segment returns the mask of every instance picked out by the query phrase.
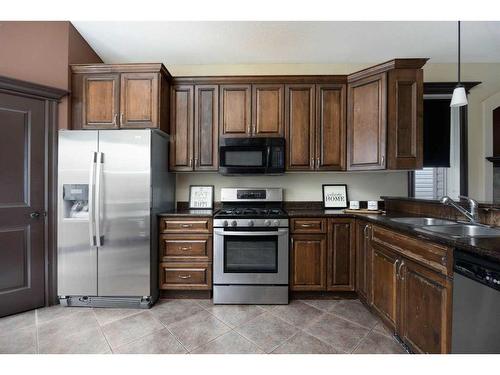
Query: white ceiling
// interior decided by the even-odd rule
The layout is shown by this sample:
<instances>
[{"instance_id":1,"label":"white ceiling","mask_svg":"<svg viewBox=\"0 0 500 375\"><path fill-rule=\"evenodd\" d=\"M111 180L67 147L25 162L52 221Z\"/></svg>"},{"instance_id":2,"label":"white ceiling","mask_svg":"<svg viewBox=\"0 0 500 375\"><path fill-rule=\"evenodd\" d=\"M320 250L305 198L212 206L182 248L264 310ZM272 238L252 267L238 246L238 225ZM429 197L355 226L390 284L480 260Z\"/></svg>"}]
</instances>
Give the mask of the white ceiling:
<instances>
[{"instance_id":1,"label":"white ceiling","mask_svg":"<svg viewBox=\"0 0 500 375\"><path fill-rule=\"evenodd\" d=\"M381 62L396 57L429 57L433 63L457 62L457 22L256 22L118 22L89 22L79 21L72 23L106 63L133 62L162 62L168 65L181 64L249 64L272 63L363 63ZM500 21L490 22L462 22L462 62L500 62Z\"/></svg>"}]
</instances>

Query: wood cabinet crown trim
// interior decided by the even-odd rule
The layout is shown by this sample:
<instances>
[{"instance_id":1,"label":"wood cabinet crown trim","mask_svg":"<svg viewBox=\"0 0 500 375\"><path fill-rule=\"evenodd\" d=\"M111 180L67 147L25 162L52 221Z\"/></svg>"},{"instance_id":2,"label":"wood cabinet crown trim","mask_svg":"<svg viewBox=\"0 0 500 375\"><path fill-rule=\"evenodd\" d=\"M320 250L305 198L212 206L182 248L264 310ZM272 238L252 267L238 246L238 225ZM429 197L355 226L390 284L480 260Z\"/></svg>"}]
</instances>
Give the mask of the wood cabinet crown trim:
<instances>
[{"instance_id":1,"label":"wood cabinet crown trim","mask_svg":"<svg viewBox=\"0 0 500 375\"><path fill-rule=\"evenodd\" d=\"M173 78L166 68L162 63L132 63L130 64L70 64L71 72L76 74L87 73L122 73L145 72L159 72L165 74L170 81Z\"/></svg>"},{"instance_id":2,"label":"wood cabinet crown trim","mask_svg":"<svg viewBox=\"0 0 500 375\"><path fill-rule=\"evenodd\" d=\"M349 83L372 75L381 73L386 72L393 69L421 69L430 58L397 58L367 68L347 75L347 82Z\"/></svg>"},{"instance_id":3,"label":"wood cabinet crown trim","mask_svg":"<svg viewBox=\"0 0 500 375\"><path fill-rule=\"evenodd\" d=\"M189 84L193 85L200 84L296 84L304 84L327 83L338 84L347 83L347 75L260 75L251 75L247 76L183 76L173 77L172 84Z\"/></svg>"}]
</instances>

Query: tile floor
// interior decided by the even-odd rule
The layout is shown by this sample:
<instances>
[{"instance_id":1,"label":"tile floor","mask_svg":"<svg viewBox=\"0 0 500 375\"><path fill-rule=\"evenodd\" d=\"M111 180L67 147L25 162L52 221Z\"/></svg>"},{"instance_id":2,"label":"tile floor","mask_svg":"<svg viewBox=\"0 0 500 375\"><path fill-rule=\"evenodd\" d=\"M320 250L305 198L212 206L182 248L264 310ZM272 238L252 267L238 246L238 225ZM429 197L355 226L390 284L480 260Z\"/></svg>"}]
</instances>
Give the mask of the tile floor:
<instances>
[{"instance_id":1,"label":"tile floor","mask_svg":"<svg viewBox=\"0 0 500 375\"><path fill-rule=\"evenodd\" d=\"M59 306L44 308L0 319L0 353L173 353L177 354L186 353L253 353L257 354L270 353L326 353L405 353L403 348L371 313L357 300L294 300L289 305L273 306L229 305L213 305L210 300L162 300L149 310L67 308Z\"/></svg>"}]
</instances>

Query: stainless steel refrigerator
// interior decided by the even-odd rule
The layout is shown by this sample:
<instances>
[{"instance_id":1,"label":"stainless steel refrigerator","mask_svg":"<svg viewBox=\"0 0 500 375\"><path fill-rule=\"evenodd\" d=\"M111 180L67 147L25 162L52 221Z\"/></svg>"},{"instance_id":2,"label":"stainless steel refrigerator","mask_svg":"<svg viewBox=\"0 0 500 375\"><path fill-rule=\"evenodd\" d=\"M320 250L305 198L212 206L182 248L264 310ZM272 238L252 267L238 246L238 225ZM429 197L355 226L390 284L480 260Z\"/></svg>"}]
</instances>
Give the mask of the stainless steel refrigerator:
<instances>
[{"instance_id":1,"label":"stainless steel refrigerator","mask_svg":"<svg viewBox=\"0 0 500 375\"><path fill-rule=\"evenodd\" d=\"M58 157L58 294L61 304L69 306L124 307L148 308L158 297L158 232L157 213L172 208L175 201L175 175L168 173L168 135L158 130L87 130L81 131L61 130L59 134Z\"/></svg>"}]
</instances>

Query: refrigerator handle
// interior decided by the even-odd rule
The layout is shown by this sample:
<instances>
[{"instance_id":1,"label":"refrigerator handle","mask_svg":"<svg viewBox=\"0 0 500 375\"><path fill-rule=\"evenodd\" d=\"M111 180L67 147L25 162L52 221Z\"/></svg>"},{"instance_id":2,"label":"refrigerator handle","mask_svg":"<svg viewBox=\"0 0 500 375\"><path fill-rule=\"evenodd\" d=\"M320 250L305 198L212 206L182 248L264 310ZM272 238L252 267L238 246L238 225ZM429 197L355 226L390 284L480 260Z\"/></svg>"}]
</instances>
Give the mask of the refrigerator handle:
<instances>
[{"instance_id":1,"label":"refrigerator handle","mask_svg":"<svg viewBox=\"0 0 500 375\"><path fill-rule=\"evenodd\" d=\"M96 223L95 227L96 233L95 232L96 242L96 246L101 247L103 239L101 232L101 203L102 195L101 191L103 156L103 152L97 152L97 163L95 185L95 191L96 197L94 207L94 214Z\"/></svg>"},{"instance_id":2,"label":"refrigerator handle","mask_svg":"<svg viewBox=\"0 0 500 375\"><path fill-rule=\"evenodd\" d=\"M96 246L95 227L94 207L95 185L95 176L97 156L97 152L92 152L92 158L90 167L89 186L88 208L89 220L89 234L90 246L92 247Z\"/></svg>"}]
</instances>

